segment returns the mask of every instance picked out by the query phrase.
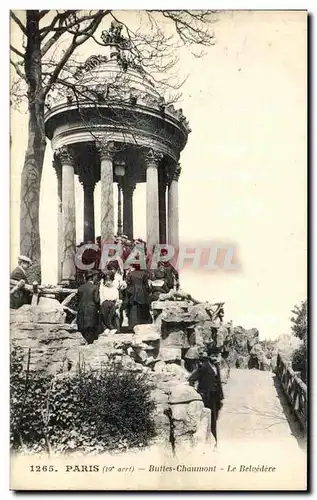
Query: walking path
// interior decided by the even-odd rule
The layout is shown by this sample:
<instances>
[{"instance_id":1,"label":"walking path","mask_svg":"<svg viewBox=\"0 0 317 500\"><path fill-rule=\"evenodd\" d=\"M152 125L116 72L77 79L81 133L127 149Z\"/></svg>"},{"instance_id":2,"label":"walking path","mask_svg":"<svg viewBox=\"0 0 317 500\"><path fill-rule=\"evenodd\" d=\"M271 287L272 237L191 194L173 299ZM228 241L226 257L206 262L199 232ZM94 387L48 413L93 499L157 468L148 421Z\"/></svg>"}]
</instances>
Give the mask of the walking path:
<instances>
[{"instance_id":1,"label":"walking path","mask_svg":"<svg viewBox=\"0 0 317 500\"><path fill-rule=\"evenodd\" d=\"M277 385L274 373L267 371L235 369L231 369L230 377L227 383L223 385L225 397L224 404L219 416L218 429L219 439L257 441L272 440L276 441L287 440L288 444L293 443L298 447L296 436L300 435L300 429L295 419L291 414L281 391Z\"/></svg>"}]
</instances>

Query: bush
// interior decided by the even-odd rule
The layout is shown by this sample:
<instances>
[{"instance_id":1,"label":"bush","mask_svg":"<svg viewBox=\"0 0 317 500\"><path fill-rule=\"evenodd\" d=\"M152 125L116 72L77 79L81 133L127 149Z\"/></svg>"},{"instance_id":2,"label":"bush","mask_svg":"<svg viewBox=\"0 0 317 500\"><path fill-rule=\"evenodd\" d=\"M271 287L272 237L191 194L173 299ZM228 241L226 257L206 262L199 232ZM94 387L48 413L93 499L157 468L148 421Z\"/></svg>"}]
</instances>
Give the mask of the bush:
<instances>
[{"instance_id":1,"label":"bush","mask_svg":"<svg viewBox=\"0 0 317 500\"><path fill-rule=\"evenodd\" d=\"M15 449L23 444L37 452L53 448L60 452L68 452L72 450L91 452L100 452L111 449L146 445L155 432L152 414L155 405L150 398L150 392L152 388L143 375L126 371L119 365L110 365L98 372L88 371L80 371L72 376L50 376L34 372L27 375L22 368L22 356L16 349L11 352L11 444Z\"/></svg>"},{"instance_id":2,"label":"bush","mask_svg":"<svg viewBox=\"0 0 317 500\"><path fill-rule=\"evenodd\" d=\"M294 371L296 371L300 372L301 379L302 379L304 383L307 383L307 348L306 344L303 343L299 348L294 351L292 358L292 367Z\"/></svg>"},{"instance_id":3,"label":"bush","mask_svg":"<svg viewBox=\"0 0 317 500\"><path fill-rule=\"evenodd\" d=\"M27 378L22 365L23 355L22 351L15 349L11 352L10 365L10 435L11 445L15 447L25 443L41 441L44 436L43 431L43 426L42 411L45 407L48 389L51 381L49 377L39 377L33 372L29 372Z\"/></svg>"},{"instance_id":4,"label":"bush","mask_svg":"<svg viewBox=\"0 0 317 500\"><path fill-rule=\"evenodd\" d=\"M294 309L292 311L295 315L291 318L292 324L292 330L295 336L302 340L302 344L293 352L292 357L292 366L295 371L299 371L302 379L307 384L307 359L308 351L307 353L308 345L307 329L308 325L308 307L307 300L303 300L299 306L294 306Z\"/></svg>"}]
</instances>

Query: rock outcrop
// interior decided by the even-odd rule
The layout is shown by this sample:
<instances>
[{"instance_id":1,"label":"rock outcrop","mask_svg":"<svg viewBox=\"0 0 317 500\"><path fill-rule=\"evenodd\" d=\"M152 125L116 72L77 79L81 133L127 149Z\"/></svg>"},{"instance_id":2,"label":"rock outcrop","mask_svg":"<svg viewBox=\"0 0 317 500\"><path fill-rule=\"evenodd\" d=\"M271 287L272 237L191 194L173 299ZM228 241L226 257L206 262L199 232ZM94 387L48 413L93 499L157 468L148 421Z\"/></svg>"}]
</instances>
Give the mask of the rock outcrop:
<instances>
[{"instance_id":1,"label":"rock outcrop","mask_svg":"<svg viewBox=\"0 0 317 500\"><path fill-rule=\"evenodd\" d=\"M33 306L26 304L18 309L11 309L11 322L45 324L61 324L65 323L66 316L59 302L55 299L49 299L45 297L40 297L38 305Z\"/></svg>"},{"instance_id":2,"label":"rock outcrop","mask_svg":"<svg viewBox=\"0 0 317 500\"><path fill-rule=\"evenodd\" d=\"M24 364L25 368L29 358L29 369L50 373L70 370L69 358L69 354L75 347L84 346L86 343L82 336L73 325L65 324L65 315L58 301L54 299L40 298L38 306L25 305L16 310L11 310L10 320L11 326L10 331L11 341L11 345L21 348L24 352Z\"/></svg>"},{"instance_id":3,"label":"rock outcrop","mask_svg":"<svg viewBox=\"0 0 317 500\"><path fill-rule=\"evenodd\" d=\"M161 437L169 441L172 434L175 445L185 441L194 444L208 434L208 414L209 410L204 407L201 397L193 387L187 381L189 374L183 365L181 348L175 347L157 346L157 342L162 343L162 339L157 339L157 330L156 325L137 325L133 334L117 334L113 335L101 334L98 339L92 345L74 347L69 353L68 357L72 371L76 369L76 362L93 370L98 370L107 364L115 362L124 369L138 373L146 374L148 381L153 383L154 389L151 394L156 406L154 415L157 431Z\"/></svg>"},{"instance_id":4,"label":"rock outcrop","mask_svg":"<svg viewBox=\"0 0 317 500\"><path fill-rule=\"evenodd\" d=\"M166 439L179 443L183 440L188 440L192 443L207 436L211 410L205 408L200 395L187 381L190 372L196 368L201 349L211 347L224 356L219 360L223 381L227 381L230 371L230 366L246 368L271 369L271 363L259 341L259 332L255 329L248 330L223 322L223 303L198 303L190 295L180 291L172 291L167 294L160 294L158 298L152 305L154 323L147 325L137 325L133 332L121 334L105 331L93 344L88 345L74 325L65 324L65 313L57 300L44 298L35 306L24 306L17 310L11 312L11 334L12 344L23 348L25 352L25 362L30 348L31 350L30 369L53 373L64 371L71 375L81 366L96 371L114 362L123 369L145 374L154 387L152 394L156 407L154 416L157 428Z\"/></svg>"},{"instance_id":5,"label":"rock outcrop","mask_svg":"<svg viewBox=\"0 0 317 500\"><path fill-rule=\"evenodd\" d=\"M253 328L248 330L240 326L235 327L231 327L224 341L225 346L228 353L227 361L231 367L240 368L249 368L250 354L253 346L259 342L259 333L257 329Z\"/></svg>"}]
</instances>

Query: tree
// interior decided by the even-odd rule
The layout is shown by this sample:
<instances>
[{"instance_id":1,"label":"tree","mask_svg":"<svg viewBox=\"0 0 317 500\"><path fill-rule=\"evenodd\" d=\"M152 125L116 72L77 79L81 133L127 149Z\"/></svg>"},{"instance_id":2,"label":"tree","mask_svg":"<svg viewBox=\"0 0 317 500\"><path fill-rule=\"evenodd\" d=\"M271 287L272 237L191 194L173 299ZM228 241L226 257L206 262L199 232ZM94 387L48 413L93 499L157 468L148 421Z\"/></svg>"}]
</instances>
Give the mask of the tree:
<instances>
[{"instance_id":1,"label":"tree","mask_svg":"<svg viewBox=\"0 0 317 500\"><path fill-rule=\"evenodd\" d=\"M303 342L294 352L292 356L292 366L294 370L300 372L302 380L307 384L307 357L308 353L307 351L308 347L307 340L307 300L302 301L300 305L295 305L292 311L294 315L291 319L292 323L292 330L295 336L299 338Z\"/></svg>"},{"instance_id":2,"label":"tree","mask_svg":"<svg viewBox=\"0 0 317 500\"><path fill-rule=\"evenodd\" d=\"M21 177L20 212L20 251L32 259L32 278L41 281L41 248L39 228L39 206L41 179L46 145L44 122L45 104L50 91L58 86L72 86L72 79L79 65L76 61L79 47L92 39L96 44L104 46L107 41L100 41L98 31L107 20L117 23L124 32L124 39L128 40L128 49L132 56L154 79L158 79L164 87L179 88L179 82L171 81L170 70L178 63L177 51L182 45L200 49L214 44L214 34L209 30L213 19L210 11L139 11L140 25L136 29L120 19L125 14L108 10L90 11L86 12L74 10L59 11L39 10L11 11L12 26L20 32L19 43L11 47L11 63L18 77L12 81L12 94L11 102L26 97L28 106L28 143ZM166 20L170 28L167 35L165 31ZM202 56L201 52L193 53L197 56Z\"/></svg>"},{"instance_id":3,"label":"tree","mask_svg":"<svg viewBox=\"0 0 317 500\"><path fill-rule=\"evenodd\" d=\"M307 345L303 343L300 347L295 350L292 356L292 367L294 371L299 372L300 372L301 379L307 384Z\"/></svg>"},{"instance_id":4,"label":"tree","mask_svg":"<svg viewBox=\"0 0 317 500\"><path fill-rule=\"evenodd\" d=\"M293 334L301 340L306 344L307 342L307 300L302 301L300 305L295 305L292 312L295 316L291 317L292 327Z\"/></svg>"}]
</instances>

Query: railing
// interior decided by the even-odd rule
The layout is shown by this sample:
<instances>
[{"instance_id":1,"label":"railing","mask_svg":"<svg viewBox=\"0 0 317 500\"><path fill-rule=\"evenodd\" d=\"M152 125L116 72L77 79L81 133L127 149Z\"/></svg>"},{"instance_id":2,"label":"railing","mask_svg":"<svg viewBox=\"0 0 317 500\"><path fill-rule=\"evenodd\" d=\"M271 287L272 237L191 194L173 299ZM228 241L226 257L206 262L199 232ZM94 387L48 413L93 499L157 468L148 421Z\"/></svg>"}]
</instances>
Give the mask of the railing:
<instances>
[{"instance_id":1,"label":"railing","mask_svg":"<svg viewBox=\"0 0 317 500\"><path fill-rule=\"evenodd\" d=\"M25 283L23 279L19 281L10 279L10 295L14 294L17 290L23 289L27 290L32 296L31 305L37 305L40 296L46 296L44 295L55 296L61 296L66 297L61 301L61 305L65 311L67 311L76 316L76 311L72 310L68 305L77 293L77 289L66 288L59 286L39 285L36 281L31 285Z\"/></svg>"},{"instance_id":2,"label":"railing","mask_svg":"<svg viewBox=\"0 0 317 500\"><path fill-rule=\"evenodd\" d=\"M286 397L295 415L296 416L305 432L307 431L307 386L291 368L291 364L284 361L278 353L275 373L281 384Z\"/></svg>"}]
</instances>

